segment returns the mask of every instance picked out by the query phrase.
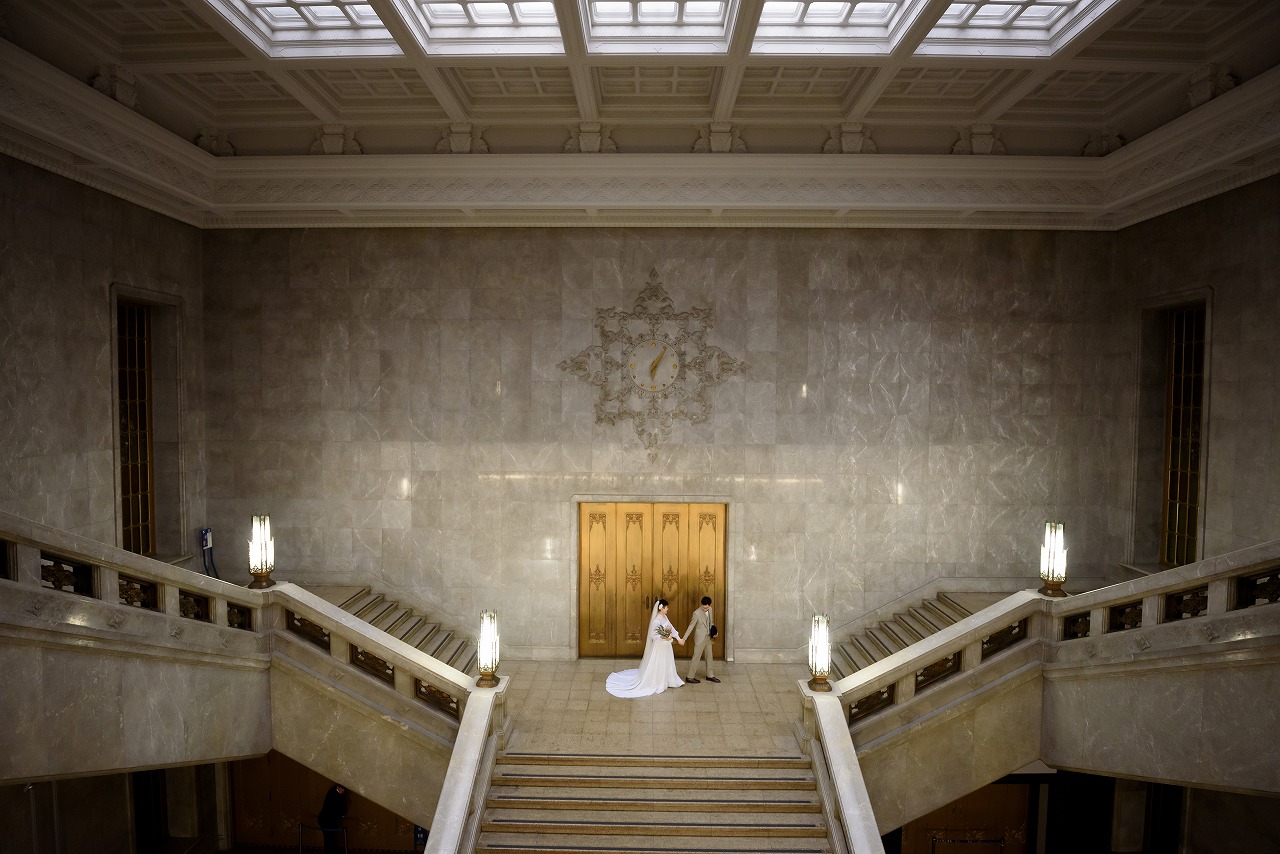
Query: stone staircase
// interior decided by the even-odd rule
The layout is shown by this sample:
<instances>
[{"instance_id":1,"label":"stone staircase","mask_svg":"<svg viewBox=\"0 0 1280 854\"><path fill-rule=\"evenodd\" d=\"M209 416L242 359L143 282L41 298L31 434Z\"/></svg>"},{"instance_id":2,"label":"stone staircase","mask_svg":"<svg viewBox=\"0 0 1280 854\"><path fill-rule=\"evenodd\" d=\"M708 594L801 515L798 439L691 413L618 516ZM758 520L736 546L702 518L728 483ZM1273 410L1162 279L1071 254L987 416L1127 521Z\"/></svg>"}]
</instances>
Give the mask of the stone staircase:
<instances>
[{"instance_id":1,"label":"stone staircase","mask_svg":"<svg viewBox=\"0 0 1280 854\"><path fill-rule=\"evenodd\" d=\"M843 642L832 644L832 679L843 678L1003 599L1008 594L980 592L940 593L933 598L927 599L849 637Z\"/></svg>"},{"instance_id":2,"label":"stone staircase","mask_svg":"<svg viewBox=\"0 0 1280 854\"><path fill-rule=\"evenodd\" d=\"M656 756L509 753L498 756L475 851L485 853L573 854L615 852L630 854L712 854L734 852L772 852L776 854L829 854L832 850L809 760L800 757Z\"/></svg>"},{"instance_id":3,"label":"stone staircase","mask_svg":"<svg viewBox=\"0 0 1280 854\"><path fill-rule=\"evenodd\" d=\"M417 613L412 609L404 606L367 587L309 587L310 591L354 616L465 673L475 675L476 654L473 640L443 627L426 616Z\"/></svg>"}]
</instances>

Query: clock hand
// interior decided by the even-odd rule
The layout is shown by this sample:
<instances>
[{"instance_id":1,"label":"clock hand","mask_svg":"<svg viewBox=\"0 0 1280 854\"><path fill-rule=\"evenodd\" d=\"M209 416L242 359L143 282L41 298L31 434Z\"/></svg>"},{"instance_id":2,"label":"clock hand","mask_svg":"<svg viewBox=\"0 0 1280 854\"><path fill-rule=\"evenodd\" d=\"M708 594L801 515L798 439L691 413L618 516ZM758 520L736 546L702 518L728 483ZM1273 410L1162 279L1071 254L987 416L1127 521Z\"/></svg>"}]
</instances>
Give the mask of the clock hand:
<instances>
[{"instance_id":1,"label":"clock hand","mask_svg":"<svg viewBox=\"0 0 1280 854\"><path fill-rule=\"evenodd\" d=\"M654 359L650 366L649 372L651 380L655 378L657 370L666 355L667 349L665 345L658 357Z\"/></svg>"}]
</instances>

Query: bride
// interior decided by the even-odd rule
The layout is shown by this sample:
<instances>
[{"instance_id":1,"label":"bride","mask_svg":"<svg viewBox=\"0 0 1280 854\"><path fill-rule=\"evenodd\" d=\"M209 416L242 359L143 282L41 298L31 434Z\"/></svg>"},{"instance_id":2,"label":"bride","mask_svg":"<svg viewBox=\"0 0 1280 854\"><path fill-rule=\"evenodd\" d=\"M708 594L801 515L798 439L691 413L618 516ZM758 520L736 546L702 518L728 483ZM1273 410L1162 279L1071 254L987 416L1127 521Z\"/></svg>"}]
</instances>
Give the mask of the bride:
<instances>
[{"instance_id":1,"label":"bride","mask_svg":"<svg viewBox=\"0 0 1280 854\"><path fill-rule=\"evenodd\" d=\"M623 698L634 698L660 693L671 687L683 686L683 681L676 671L672 641L684 642L667 618L668 602L660 598L653 606L645 649L639 668L610 673L606 683L606 690L612 695Z\"/></svg>"}]
</instances>

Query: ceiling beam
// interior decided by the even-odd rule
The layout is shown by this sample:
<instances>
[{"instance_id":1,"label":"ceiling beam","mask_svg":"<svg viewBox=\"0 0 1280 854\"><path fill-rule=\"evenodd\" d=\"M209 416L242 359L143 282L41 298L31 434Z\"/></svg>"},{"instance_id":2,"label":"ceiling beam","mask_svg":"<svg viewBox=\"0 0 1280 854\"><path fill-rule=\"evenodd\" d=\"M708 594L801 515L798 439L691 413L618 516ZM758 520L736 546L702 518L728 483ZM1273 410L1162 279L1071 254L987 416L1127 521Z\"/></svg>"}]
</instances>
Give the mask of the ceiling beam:
<instances>
[{"instance_id":1,"label":"ceiling beam","mask_svg":"<svg viewBox=\"0 0 1280 854\"><path fill-rule=\"evenodd\" d=\"M600 97L594 73L589 61L585 38L585 24L581 17L581 10L576 0L554 0L555 11L581 122L594 122L600 120Z\"/></svg>"},{"instance_id":2,"label":"ceiling beam","mask_svg":"<svg viewBox=\"0 0 1280 854\"><path fill-rule=\"evenodd\" d=\"M861 122L897 74L902 64L908 61L951 4L951 0L931 0L913 9L916 13L913 18L900 22L900 31L896 32L892 51L887 62L879 69L871 80L846 108L844 122ZM912 7L908 6L908 12L913 11Z\"/></svg>"},{"instance_id":3,"label":"ceiling beam","mask_svg":"<svg viewBox=\"0 0 1280 854\"><path fill-rule=\"evenodd\" d=\"M437 67L431 62L427 49L427 33L419 29L418 22L406 18L402 7L391 0L367 0L400 48L408 64L413 67L451 122L467 122L470 118L466 107Z\"/></svg>"},{"instance_id":4,"label":"ceiling beam","mask_svg":"<svg viewBox=\"0 0 1280 854\"><path fill-rule=\"evenodd\" d=\"M732 118L747 63L750 56L765 0L740 0L732 27L727 52L726 61L719 73L713 98L712 111L712 121L727 122Z\"/></svg>"}]
</instances>

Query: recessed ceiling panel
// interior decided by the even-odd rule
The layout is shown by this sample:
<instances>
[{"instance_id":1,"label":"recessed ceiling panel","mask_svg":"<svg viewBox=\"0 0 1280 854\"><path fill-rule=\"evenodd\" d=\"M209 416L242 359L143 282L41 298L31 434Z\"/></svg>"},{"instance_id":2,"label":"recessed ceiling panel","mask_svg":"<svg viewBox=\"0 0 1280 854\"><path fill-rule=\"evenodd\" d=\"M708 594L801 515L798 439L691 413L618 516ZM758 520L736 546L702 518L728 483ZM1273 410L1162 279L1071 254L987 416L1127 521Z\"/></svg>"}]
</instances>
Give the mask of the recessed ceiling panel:
<instances>
[{"instance_id":1,"label":"recessed ceiling panel","mask_svg":"<svg viewBox=\"0 0 1280 854\"><path fill-rule=\"evenodd\" d=\"M530 115L549 114L556 116L570 116L576 104L568 68L555 66L505 66L462 67L448 70L448 74L471 108L485 114L518 112Z\"/></svg>"},{"instance_id":2,"label":"recessed ceiling panel","mask_svg":"<svg viewBox=\"0 0 1280 854\"><path fill-rule=\"evenodd\" d=\"M752 66L745 69L738 95L735 112L740 115L786 115L798 112L811 113L816 110L829 116L838 116L874 74L873 70L845 65L790 65Z\"/></svg>"},{"instance_id":3,"label":"recessed ceiling panel","mask_svg":"<svg viewBox=\"0 0 1280 854\"><path fill-rule=\"evenodd\" d=\"M709 110L716 72L714 68L707 66L626 66L597 68L596 72L602 105L608 109L651 114L661 116L676 108L705 112Z\"/></svg>"},{"instance_id":4,"label":"recessed ceiling panel","mask_svg":"<svg viewBox=\"0 0 1280 854\"><path fill-rule=\"evenodd\" d=\"M975 121L984 108L1024 76L1026 72L1004 69L939 66L901 68L868 114L868 119L890 116L932 117L936 122Z\"/></svg>"}]
</instances>

